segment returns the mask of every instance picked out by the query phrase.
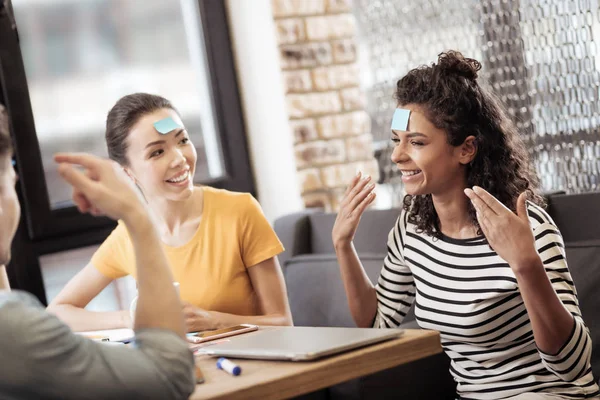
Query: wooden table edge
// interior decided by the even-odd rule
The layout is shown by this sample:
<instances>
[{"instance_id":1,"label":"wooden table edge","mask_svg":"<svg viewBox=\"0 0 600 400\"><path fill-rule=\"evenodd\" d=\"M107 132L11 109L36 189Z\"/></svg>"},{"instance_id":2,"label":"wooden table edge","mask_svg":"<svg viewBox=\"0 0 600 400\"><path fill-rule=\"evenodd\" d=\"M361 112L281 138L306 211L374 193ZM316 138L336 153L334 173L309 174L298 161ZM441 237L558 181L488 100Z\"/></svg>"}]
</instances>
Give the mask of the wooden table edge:
<instances>
[{"instance_id":1,"label":"wooden table edge","mask_svg":"<svg viewBox=\"0 0 600 400\"><path fill-rule=\"evenodd\" d=\"M231 392L218 394L209 398L213 400L234 399L249 399L272 400L284 399L305 394L360 377L365 376L420 359L442 352L439 333L435 331L413 330L406 330L405 335L399 338L316 361L306 362L307 368L301 375L293 376L281 376L269 382L263 382ZM377 354L388 349L393 352L394 356L382 360ZM356 352L362 352L359 364L356 360ZM412 332L419 331L419 335L406 339ZM191 397L195 400L203 398L199 395ZM415 341L419 342L419 346L414 346ZM335 372L331 371L333 365Z\"/></svg>"}]
</instances>

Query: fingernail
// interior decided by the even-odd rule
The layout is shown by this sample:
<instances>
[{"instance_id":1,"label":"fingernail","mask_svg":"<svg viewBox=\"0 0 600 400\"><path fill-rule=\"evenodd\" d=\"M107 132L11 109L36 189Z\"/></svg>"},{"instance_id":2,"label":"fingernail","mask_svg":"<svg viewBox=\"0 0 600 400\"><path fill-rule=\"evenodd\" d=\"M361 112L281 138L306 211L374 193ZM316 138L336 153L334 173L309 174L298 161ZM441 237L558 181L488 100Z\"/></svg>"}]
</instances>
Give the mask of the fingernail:
<instances>
[{"instance_id":1,"label":"fingernail","mask_svg":"<svg viewBox=\"0 0 600 400\"><path fill-rule=\"evenodd\" d=\"M363 176L365 177L362 179L366 181L371 179L370 175L365 175L367 176Z\"/></svg>"},{"instance_id":2,"label":"fingernail","mask_svg":"<svg viewBox=\"0 0 600 400\"><path fill-rule=\"evenodd\" d=\"M362 175L362 174L361 170L358 170L356 176L359 177Z\"/></svg>"},{"instance_id":3,"label":"fingernail","mask_svg":"<svg viewBox=\"0 0 600 400\"><path fill-rule=\"evenodd\" d=\"M371 183L368 187L369 189L373 189L375 187L375 183Z\"/></svg>"}]
</instances>

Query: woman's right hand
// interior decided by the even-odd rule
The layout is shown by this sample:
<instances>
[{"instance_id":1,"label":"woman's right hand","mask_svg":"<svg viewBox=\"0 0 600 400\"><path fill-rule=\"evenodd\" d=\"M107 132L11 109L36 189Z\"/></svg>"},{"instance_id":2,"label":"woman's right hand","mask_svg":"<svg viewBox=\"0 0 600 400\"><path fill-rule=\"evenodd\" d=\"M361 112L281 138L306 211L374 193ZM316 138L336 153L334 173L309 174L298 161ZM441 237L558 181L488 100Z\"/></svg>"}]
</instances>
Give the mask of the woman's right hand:
<instances>
[{"instance_id":1,"label":"woman's right hand","mask_svg":"<svg viewBox=\"0 0 600 400\"><path fill-rule=\"evenodd\" d=\"M351 243L358 227L361 217L367 206L373 202L376 196L374 191L375 183L371 183L371 176L362 177L360 171L353 179L348 187L340 204L340 209L337 215L332 232L332 238L334 246L337 246Z\"/></svg>"}]
</instances>

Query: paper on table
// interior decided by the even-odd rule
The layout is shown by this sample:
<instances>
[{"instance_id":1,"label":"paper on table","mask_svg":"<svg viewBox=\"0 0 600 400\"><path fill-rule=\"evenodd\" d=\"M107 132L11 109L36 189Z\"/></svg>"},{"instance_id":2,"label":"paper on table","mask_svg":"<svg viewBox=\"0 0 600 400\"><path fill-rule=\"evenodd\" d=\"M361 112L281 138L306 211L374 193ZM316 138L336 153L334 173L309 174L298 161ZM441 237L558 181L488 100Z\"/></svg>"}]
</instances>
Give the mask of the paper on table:
<instances>
[{"instance_id":1,"label":"paper on table","mask_svg":"<svg viewBox=\"0 0 600 400\"><path fill-rule=\"evenodd\" d=\"M109 341L116 342L122 341L126 341L134 337L134 331L131 329L110 329L108 330L87 331L83 332L75 332L75 333L86 337L95 338L102 336L105 336L109 338Z\"/></svg>"}]
</instances>

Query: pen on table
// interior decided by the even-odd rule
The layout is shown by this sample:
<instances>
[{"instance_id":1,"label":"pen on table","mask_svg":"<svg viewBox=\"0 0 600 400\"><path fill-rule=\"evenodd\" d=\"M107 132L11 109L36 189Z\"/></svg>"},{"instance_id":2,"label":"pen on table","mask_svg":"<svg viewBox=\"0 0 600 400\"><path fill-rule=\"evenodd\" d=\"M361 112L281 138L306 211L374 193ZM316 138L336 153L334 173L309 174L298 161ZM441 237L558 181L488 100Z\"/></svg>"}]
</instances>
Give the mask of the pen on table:
<instances>
[{"instance_id":1,"label":"pen on table","mask_svg":"<svg viewBox=\"0 0 600 400\"><path fill-rule=\"evenodd\" d=\"M241 367L236 364L225 358L221 357L222 358L219 358L216 365L218 369L221 369L235 376L237 376L241 374Z\"/></svg>"}]
</instances>

